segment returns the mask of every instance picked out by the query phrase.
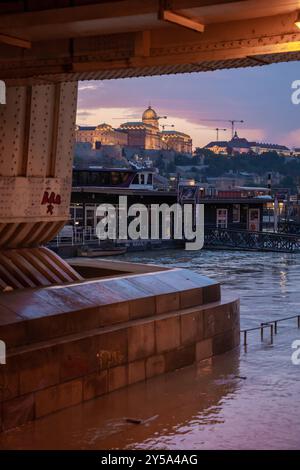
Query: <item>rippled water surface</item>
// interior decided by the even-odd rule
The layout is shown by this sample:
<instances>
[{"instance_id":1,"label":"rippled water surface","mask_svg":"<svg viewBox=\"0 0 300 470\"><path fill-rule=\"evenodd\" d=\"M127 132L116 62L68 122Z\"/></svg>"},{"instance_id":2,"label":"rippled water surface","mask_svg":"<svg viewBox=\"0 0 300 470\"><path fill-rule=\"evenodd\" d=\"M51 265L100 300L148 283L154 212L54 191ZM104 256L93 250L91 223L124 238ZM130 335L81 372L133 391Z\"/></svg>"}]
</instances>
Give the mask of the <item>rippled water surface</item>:
<instances>
[{"instance_id":1,"label":"rippled water surface","mask_svg":"<svg viewBox=\"0 0 300 470\"><path fill-rule=\"evenodd\" d=\"M0 438L0 448L47 448L100 449L115 448L172 449L252 449L300 449L300 410L299 405L300 383L300 366L293 365L291 359L293 341L300 338L300 333L295 319L280 324L274 344L270 346L267 333L265 342L261 343L258 331L251 333L247 350L234 351L202 363L197 367L191 367L165 375L66 410L4 434ZM261 322L300 313L300 255L268 253L205 251L195 253L176 250L165 252L160 251L125 255L119 260L160 264L191 269L215 279L223 284L223 288L236 293L241 299L241 328L258 326ZM131 424L126 421L127 417L142 418L142 424Z\"/></svg>"}]
</instances>

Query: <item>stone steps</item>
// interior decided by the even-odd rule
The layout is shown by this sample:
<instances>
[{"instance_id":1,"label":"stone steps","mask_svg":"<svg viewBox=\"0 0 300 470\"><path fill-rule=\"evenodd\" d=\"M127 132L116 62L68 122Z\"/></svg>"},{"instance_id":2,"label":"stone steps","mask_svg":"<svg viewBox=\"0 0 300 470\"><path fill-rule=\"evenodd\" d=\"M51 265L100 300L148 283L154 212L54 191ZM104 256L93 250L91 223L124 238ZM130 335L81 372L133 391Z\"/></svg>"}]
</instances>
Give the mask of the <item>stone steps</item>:
<instances>
[{"instance_id":1,"label":"stone steps","mask_svg":"<svg viewBox=\"0 0 300 470\"><path fill-rule=\"evenodd\" d=\"M127 321L132 319L141 318L165 312L202 304L220 299L220 284L189 271L181 269L172 270L107 279L88 281L59 286L54 286L37 289L30 289L0 294L0 339L6 342L8 350L13 347L83 331Z\"/></svg>"},{"instance_id":2,"label":"stone steps","mask_svg":"<svg viewBox=\"0 0 300 470\"><path fill-rule=\"evenodd\" d=\"M229 320L229 328L232 328L230 309L226 309L225 306L231 304L231 301L235 299L227 294L222 300L217 301L191 307L143 317L136 319L132 319L125 322L119 322L111 326L102 326L81 332L66 335L24 345L11 348L7 350L7 358L15 357L15 356L31 352L44 350L50 347L63 345L71 342L80 341L91 338L98 335L103 335L127 328L132 328L141 325L146 325L153 322L159 322L170 318L183 317L190 315L199 314L201 311L204 317L214 311L216 316L218 314L218 327L220 331L227 330L227 328L223 321ZM215 336L219 330L216 329L211 333ZM221 324L221 315L224 314L224 317ZM208 328L208 323L205 328Z\"/></svg>"}]
</instances>

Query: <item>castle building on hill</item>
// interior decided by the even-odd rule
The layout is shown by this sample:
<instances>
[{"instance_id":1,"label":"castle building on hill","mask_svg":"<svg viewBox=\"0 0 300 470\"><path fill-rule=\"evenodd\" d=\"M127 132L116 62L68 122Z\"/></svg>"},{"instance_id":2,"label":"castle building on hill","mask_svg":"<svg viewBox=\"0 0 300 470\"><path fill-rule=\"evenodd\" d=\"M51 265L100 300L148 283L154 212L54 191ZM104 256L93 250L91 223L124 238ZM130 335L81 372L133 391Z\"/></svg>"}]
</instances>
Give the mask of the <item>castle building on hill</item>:
<instances>
[{"instance_id":1,"label":"castle building on hill","mask_svg":"<svg viewBox=\"0 0 300 470\"><path fill-rule=\"evenodd\" d=\"M127 122L120 125L120 129L125 130L128 136L128 146L139 147L145 149L152 149L156 150L162 148L162 142L159 127L159 118L157 114L154 109L153 110L150 105L144 112L142 116L142 121L134 122Z\"/></svg>"},{"instance_id":2,"label":"castle building on hill","mask_svg":"<svg viewBox=\"0 0 300 470\"><path fill-rule=\"evenodd\" d=\"M161 149L168 150L172 150L177 152L191 154L192 152L192 140L190 136L182 132L176 131L160 131L159 124L160 117L150 105L144 112L141 121L126 122L121 124L119 128L115 129L108 124L101 124L97 126L77 126L75 132L76 142L87 142L91 143L94 149L99 149L103 145L118 145L122 147L135 147L143 149L159 150Z\"/></svg>"},{"instance_id":3,"label":"castle building on hill","mask_svg":"<svg viewBox=\"0 0 300 470\"><path fill-rule=\"evenodd\" d=\"M76 126L75 133L75 138L76 142L87 142L91 143L93 148L96 149L103 145L115 145L126 146L128 142L128 138L126 133L122 130L114 129L111 125L104 123L97 126Z\"/></svg>"},{"instance_id":4,"label":"castle building on hill","mask_svg":"<svg viewBox=\"0 0 300 470\"><path fill-rule=\"evenodd\" d=\"M274 151L281 155L285 156L289 156L293 153L289 148L283 145L274 144L268 143L263 143L251 142L244 138L240 138L235 131L234 137L229 141L213 141L206 145L204 148L212 151L216 154L224 154L228 155L243 154L254 154L259 155L263 153L268 152Z\"/></svg>"},{"instance_id":5,"label":"castle building on hill","mask_svg":"<svg viewBox=\"0 0 300 470\"><path fill-rule=\"evenodd\" d=\"M178 131L172 130L168 130L166 131L162 131L163 148L183 153L192 153L192 141L191 137L187 134Z\"/></svg>"}]
</instances>

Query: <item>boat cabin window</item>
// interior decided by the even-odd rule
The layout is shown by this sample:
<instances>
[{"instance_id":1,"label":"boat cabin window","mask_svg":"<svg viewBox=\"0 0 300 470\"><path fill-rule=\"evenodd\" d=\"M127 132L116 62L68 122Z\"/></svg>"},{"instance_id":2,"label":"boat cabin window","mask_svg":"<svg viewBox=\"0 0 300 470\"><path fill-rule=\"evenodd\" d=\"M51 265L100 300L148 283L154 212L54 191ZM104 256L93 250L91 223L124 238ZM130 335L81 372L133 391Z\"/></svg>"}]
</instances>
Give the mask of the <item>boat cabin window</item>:
<instances>
[{"instance_id":1,"label":"boat cabin window","mask_svg":"<svg viewBox=\"0 0 300 470\"><path fill-rule=\"evenodd\" d=\"M221 228L226 229L227 227L228 213L227 209L217 209L216 218L216 224L217 228Z\"/></svg>"},{"instance_id":2,"label":"boat cabin window","mask_svg":"<svg viewBox=\"0 0 300 470\"><path fill-rule=\"evenodd\" d=\"M233 214L232 219L233 223L240 223L240 204L233 204Z\"/></svg>"},{"instance_id":3,"label":"boat cabin window","mask_svg":"<svg viewBox=\"0 0 300 470\"><path fill-rule=\"evenodd\" d=\"M129 182L129 177L130 173L125 171L124 172L116 171L95 171L79 170L73 172L73 186L110 186L123 185Z\"/></svg>"}]
</instances>

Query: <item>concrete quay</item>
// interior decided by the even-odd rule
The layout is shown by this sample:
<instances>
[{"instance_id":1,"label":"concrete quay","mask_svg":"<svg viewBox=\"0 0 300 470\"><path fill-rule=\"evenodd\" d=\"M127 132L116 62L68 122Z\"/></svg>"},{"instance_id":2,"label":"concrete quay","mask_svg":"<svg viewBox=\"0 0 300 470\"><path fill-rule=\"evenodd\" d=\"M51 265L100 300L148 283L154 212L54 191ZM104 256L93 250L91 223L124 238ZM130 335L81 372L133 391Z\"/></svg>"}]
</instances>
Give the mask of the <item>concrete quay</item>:
<instances>
[{"instance_id":1,"label":"concrete quay","mask_svg":"<svg viewBox=\"0 0 300 470\"><path fill-rule=\"evenodd\" d=\"M0 366L0 430L4 431L63 409L130 385L228 351L239 345L239 301L232 297L221 295L220 284L186 269L165 269L161 267L120 262L88 260L69 261L71 265L84 280L45 287L19 290L0 294L0 338L7 344L7 364Z\"/></svg>"}]
</instances>

